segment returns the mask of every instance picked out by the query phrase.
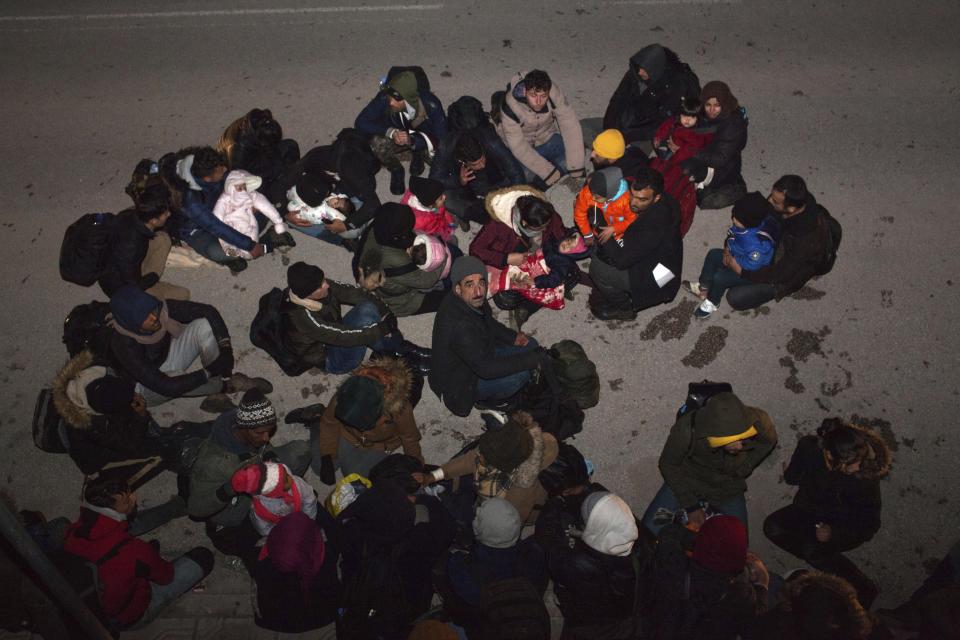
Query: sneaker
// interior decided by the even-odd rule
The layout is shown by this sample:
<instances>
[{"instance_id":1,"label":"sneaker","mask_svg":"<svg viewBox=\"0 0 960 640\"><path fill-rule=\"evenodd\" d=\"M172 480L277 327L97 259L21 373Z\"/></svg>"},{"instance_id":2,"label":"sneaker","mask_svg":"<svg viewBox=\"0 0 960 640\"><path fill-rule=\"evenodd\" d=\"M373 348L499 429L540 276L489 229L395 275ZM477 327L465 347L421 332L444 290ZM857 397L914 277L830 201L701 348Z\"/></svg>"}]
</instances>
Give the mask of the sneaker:
<instances>
[{"instance_id":1,"label":"sneaker","mask_svg":"<svg viewBox=\"0 0 960 640\"><path fill-rule=\"evenodd\" d=\"M207 413L220 414L233 409L237 407L229 396L224 393L219 393L206 396L201 403L200 409Z\"/></svg>"},{"instance_id":2,"label":"sneaker","mask_svg":"<svg viewBox=\"0 0 960 640\"><path fill-rule=\"evenodd\" d=\"M713 312L717 310L717 306L708 300L703 300L699 307L694 311L694 316L698 319L704 319L710 316Z\"/></svg>"},{"instance_id":3,"label":"sneaker","mask_svg":"<svg viewBox=\"0 0 960 640\"><path fill-rule=\"evenodd\" d=\"M688 292L697 297L703 300L708 290L700 286L699 282L684 280L682 283L682 287Z\"/></svg>"},{"instance_id":4,"label":"sneaker","mask_svg":"<svg viewBox=\"0 0 960 640\"><path fill-rule=\"evenodd\" d=\"M223 392L229 394L244 392L255 388L259 390L264 394L272 393L273 389L273 385L265 379L258 377L252 378L242 373L234 373L231 377L227 379Z\"/></svg>"},{"instance_id":5,"label":"sneaker","mask_svg":"<svg viewBox=\"0 0 960 640\"><path fill-rule=\"evenodd\" d=\"M395 169L390 171L391 176L389 189L392 194L399 196L403 195L406 189L405 182L405 174L404 170L402 167Z\"/></svg>"},{"instance_id":6,"label":"sneaker","mask_svg":"<svg viewBox=\"0 0 960 640\"><path fill-rule=\"evenodd\" d=\"M323 403L316 403L314 404L297 408L289 412L283 421L287 424L307 424L320 418L325 411L326 407Z\"/></svg>"},{"instance_id":7,"label":"sneaker","mask_svg":"<svg viewBox=\"0 0 960 640\"><path fill-rule=\"evenodd\" d=\"M228 267L231 273L235 275L243 271L247 268L248 264L246 260L242 258L234 258L224 263L224 265Z\"/></svg>"},{"instance_id":8,"label":"sneaker","mask_svg":"<svg viewBox=\"0 0 960 640\"><path fill-rule=\"evenodd\" d=\"M291 233L289 232L285 232L280 234L276 234L273 243L274 248L290 248L296 246L296 242Z\"/></svg>"},{"instance_id":9,"label":"sneaker","mask_svg":"<svg viewBox=\"0 0 960 640\"><path fill-rule=\"evenodd\" d=\"M425 165L423 157L420 153L414 153L410 165L410 172L411 176L418 176L422 175L425 170Z\"/></svg>"}]
</instances>

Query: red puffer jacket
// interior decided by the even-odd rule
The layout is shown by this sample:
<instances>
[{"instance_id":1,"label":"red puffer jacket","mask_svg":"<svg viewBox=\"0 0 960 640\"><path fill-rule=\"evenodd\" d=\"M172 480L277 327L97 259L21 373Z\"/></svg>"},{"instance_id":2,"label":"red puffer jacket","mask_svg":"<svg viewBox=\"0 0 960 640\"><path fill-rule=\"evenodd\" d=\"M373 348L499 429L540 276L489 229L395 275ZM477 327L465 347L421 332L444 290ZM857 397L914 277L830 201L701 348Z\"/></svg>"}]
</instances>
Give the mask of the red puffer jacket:
<instances>
[{"instance_id":1,"label":"red puffer jacket","mask_svg":"<svg viewBox=\"0 0 960 640\"><path fill-rule=\"evenodd\" d=\"M122 515L112 510L85 505L81 510L79 520L68 527L64 547L67 552L96 563L109 554L112 555L98 566L98 577L101 585L100 602L104 612L122 626L126 627L135 623L144 615L151 598L151 581L160 584L169 584L175 575L173 563L164 560L153 546L128 534L128 524Z\"/></svg>"}]
</instances>

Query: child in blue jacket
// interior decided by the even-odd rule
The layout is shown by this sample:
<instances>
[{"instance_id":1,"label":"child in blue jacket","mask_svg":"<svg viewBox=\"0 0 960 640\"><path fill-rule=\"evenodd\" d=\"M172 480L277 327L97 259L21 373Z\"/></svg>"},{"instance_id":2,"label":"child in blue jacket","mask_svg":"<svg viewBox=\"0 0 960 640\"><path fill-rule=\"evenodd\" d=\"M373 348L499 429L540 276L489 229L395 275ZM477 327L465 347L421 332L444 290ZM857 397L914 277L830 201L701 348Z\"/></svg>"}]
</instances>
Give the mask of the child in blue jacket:
<instances>
[{"instance_id":1,"label":"child in blue jacket","mask_svg":"<svg viewBox=\"0 0 960 640\"><path fill-rule=\"evenodd\" d=\"M684 281L684 287L703 301L693 314L700 319L708 317L715 311L727 289L752 283L724 264L724 255L727 251L736 261L742 271L753 271L768 265L773 260L779 236L779 221L767 199L758 191L747 194L735 203L732 210L732 225L728 231L724 249L711 249L706 255L698 282Z\"/></svg>"}]
</instances>

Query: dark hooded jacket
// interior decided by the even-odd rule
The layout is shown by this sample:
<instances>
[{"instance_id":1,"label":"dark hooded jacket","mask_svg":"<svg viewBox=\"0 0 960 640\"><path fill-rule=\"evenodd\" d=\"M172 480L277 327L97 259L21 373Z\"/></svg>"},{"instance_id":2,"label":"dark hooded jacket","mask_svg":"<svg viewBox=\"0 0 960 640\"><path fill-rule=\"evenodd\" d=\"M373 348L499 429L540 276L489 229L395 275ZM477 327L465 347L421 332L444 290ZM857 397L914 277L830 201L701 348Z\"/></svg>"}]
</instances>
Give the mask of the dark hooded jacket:
<instances>
[{"instance_id":1,"label":"dark hooded jacket","mask_svg":"<svg viewBox=\"0 0 960 640\"><path fill-rule=\"evenodd\" d=\"M85 350L69 361L58 373L53 382L53 400L57 412L67 424L66 434L69 455L83 473L89 475L101 470L106 464L163 455L164 451L158 441L150 437L150 429L158 429L150 416L140 416L132 411L109 416L97 413L86 402L85 385L108 372L101 367L96 367L93 354Z\"/></svg>"},{"instance_id":2,"label":"dark hooded jacket","mask_svg":"<svg viewBox=\"0 0 960 640\"><path fill-rule=\"evenodd\" d=\"M348 586L361 569L361 562L376 562L381 568L386 563L392 563L401 582L408 607L409 622L429 609L433 591L431 575L433 566L454 539L455 522L438 500L432 496L418 495L414 504L410 502L406 493L391 481L381 481L363 493L338 516L339 537L342 554L342 574L344 584ZM406 634L397 629L397 635L384 636L391 638L405 638Z\"/></svg>"},{"instance_id":3,"label":"dark hooded jacket","mask_svg":"<svg viewBox=\"0 0 960 640\"><path fill-rule=\"evenodd\" d=\"M741 276L753 283L766 283L774 286L777 300L789 295L803 287L815 273L829 247L829 233L826 219L813 195L809 193L804 211L781 221L781 238L772 262L768 265L753 271L744 271Z\"/></svg>"},{"instance_id":4,"label":"dark hooded jacket","mask_svg":"<svg viewBox=\"0 0 960 640\"><path fill-rule=\"evenodd\" d=\"M756 617L766 611L768 595L764 587L751 584L746 570L734 576L718 573L700 565L689 557L696 534L679 524L668 524L661 529L650 576L648 608L653 614L646 620L644 637L653 640L734 640L745 632Z\"/></svg>"},{"instance_id":5,"label":"dark hooded jacket","mask_svg":"<svg viewBox=\"0 0 960 640\"><path fill-rule=\"evenodd\" d=\"M472 308L451 290L442 301L436 314L432 334L433 362L429 376L429 386L453 414L467 417L476 401L477 382L480 378L494 379L522 371L533 369L539 365L540 354L533 350L506 356L495 356L496 345L513 345L517 333L493 318L489 303L485 301L480 309Z\"/></svg>"},{"instance_id":6,"label":"dark hooded jacket","mask_svg":"<svg viewBox=\"0 0 960 640\"><path fill-rule=\"evenodd\" d=\"M345 222L348 228L358 228L372 219L381 203L376 192L376 175L381 165L372 152L365 138L354 129L347 128L340 131L333 143L315 147L309 151L278 180L270 197L282 212L286 211L287 193L290 188L295 186L300 174L318 175L333 182L333 191L361 200L362 204Z\"/></svg>"},{"instance_id":7,"label":"dark hooded jacket","mask_svg":"<svg viewBox=\"0 0 960 640\"><path fill-rule=\"evenodd\" d=\"M580 513L580 508L588 493L579 496L551 498L543 508L536 522L535 539L547 554L548 568L559 607L566 622L572 624L620 620L628 616L633 608L636 579L632 557L636 553L639 565L644 566L648 549L642 540L637 540L629 556L608 555L591 548L569 532L573 529L583 531L585 524ZM604 491L597 484L593 489Z\"/></svg>"},{"instance_id":8,"label":"dark hooded jacket","mask_svg":"<svg viewBox=\"0 0 960 640\"><path fill-rule=\"evenodd\" d=\"M127 209L117 215L114 236L107 254L105 268L97 283L109 298L121 286L125 284L136 286L145 290L155 285L159 280L158 274L141 274L141 266L148 250L149 242L155 235L138 217L135 209Z\"/></svg>"},{"instance_id":9,"label":"dark hooded jacket","mask_svg":"<svg viewBox=\"0 0 960 640\"><path fill-rule=\"evenodd\" d=\"M889 472L891 457L889 448L880 436L873 431L852 425L859 430L869 443L871 456L861 463L861 471L849 475L828 469L825 462L822 446L815 435L801 437L784 473L785 483L799 487L793 504L816 520L829 524L837 540L866 542L879 530L881 522L881 500L880 479Z\"/></svg>"},{"instance_id":10,"label":"dark hooded jacket","mask_svg":"<svg viewBox=\"0 0 960 640\"><path fill-rule=\"evenodd\" d=\"M171 341L169 333L156 343L148 345L140 343L133 338L114 331L110 339L110 347L116 364L122 374L163 396L174 398L183 396L206 382L209 377L204 369L177 375L169 375L159 369L168 354ZM189 301L170 300L165 302L170 317L184 325L199 319L207 319L218 343L229 345L230 335L221 315L213 306ZM118 307L112 318L119 325L132 332L138 332L147 316L161 305L156 298L141 292L142 295Z\"/></svg>"},{"instance_id":11,"label":"dark hooded jacket","mask_svg":"<svg viewBox=\"0 0 960 640\"><path fill-rule=\"evenodd\" d=\"M259 190L269 197L273 183L280 178L286 168L299 160L299 147L293 139L283 139L283 129L273 117L269 109L253 109L227 127L217 147L224 154L231 169L241 169L261 178L263 182Z\"/></svg>"},{"instance_id":12,"label":"dark hooded jacket","mask_svg":"<svg viewBox=\"0 0 960 640\"><path fill-rule=\"evenodd\" d=\"M678 112L680 101L683 96L699 97L700 91L699 79L687 64L681 62L674 52L656 43L645 47L631 57L629 68L611 98L603 118L603 129L619 129L628 143L640 140L649 140L658 125ZM650 76L649 82L642 82L636 73L643 67Z\"/></svg>"},{"instance_id":13,"label":"dark hooded jacket","mask_svg":"<svg viewBox=\"0 0 960 640\"><path fill-rule=\"evenodd\" d=\"M385 136L389 129L410 130L409 125L401 118L401 114L394 112L389 108L387 92L381 91L368 104L356 118L354 126L360 133L368 137L376 135ZM429 137L434 149L447 134L446 116L440 100L428 90L418 88L417 93L420 105L417 110L419 115L422 108L425 112L425 119L414 130ZM427 143L422 136L414 135L411 140L414 151L423 151L427 149Z\"/></svg>"},{"instance_id":14,"label":"dark hooded jacket","mask_svg":"<svg viewBox=\"0 0 960 640\"><path fill-rule=\"evenodd\" d=\"M460 167L455 156L456 145L465 132L461 131L450 132L441 142L437 156L431 166L429 177L443 183L445 191L463 191L467 197L485 198L491 191L525 183L525 179L521 168L509 150L491 126L482 126L470 131L483 149L486 160L485 169L475 172L473 180L464 185L459 182Z\"/></svg>"},{"instance_id":15,"label":"dark hooded jacket","mask_svg":"<svg viewBox=\"0 0 960 640\"><path fill-rule=\"evenodd\" d=\"M745 184L742 175L742 151L746 147L748 136L748 121L745 108L739 106L731 113L721 113L716 121L705 121L703 131L713 131L713 138L710 144L693 157L714 171L711 181L705 189L707 191L734 184Z\"/></svg>"},{"instance_id":16,"label":"dark hooded jacket","mask_svg":"<svg viewBox=\"0 0 960 640\"><path fill-rule=\"evenodd\" d=\"M777 435L769 415L761 409L745 406L733 393L721 393L711 398L703 408L683 414L672 427L659 459L659 468L666 484L672 490L682 508L692 507L700 500L716 503L722 503L746 492L746 479L757 465L772 451L777 441ZM707 438L737 435L746 431L751 424L757 430L757 436L744 441L744 448L738 453L730 454L722 447L711 447Z\"/></svg>"},{"instance_id":17,"label":"dark hooded jacket","mask_svg":"<svg viewBox=\"0 0 960 640\"><path fill-rule=\"evenodd\" d=\"M678 202L667 194L663 194L660 200L652 205L629 225L620 240L612 239L599 247L598 258L619 269L628 271L631 289L631 296L634 307L644 308L673 300L679 291L683 260L683 246L680 234L680 214ZM659 262L676 274L663 288L659 287L653 275L653 270Z\"/></svg>"}]
</instances>

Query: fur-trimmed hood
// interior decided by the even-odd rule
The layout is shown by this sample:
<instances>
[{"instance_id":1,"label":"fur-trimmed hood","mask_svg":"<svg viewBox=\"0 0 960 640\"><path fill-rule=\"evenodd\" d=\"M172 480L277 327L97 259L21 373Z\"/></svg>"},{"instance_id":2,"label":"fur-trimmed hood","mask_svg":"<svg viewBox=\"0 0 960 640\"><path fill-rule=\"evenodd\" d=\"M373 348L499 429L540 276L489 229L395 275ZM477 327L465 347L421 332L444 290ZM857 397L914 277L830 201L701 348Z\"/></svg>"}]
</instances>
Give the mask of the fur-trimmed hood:
<instances>
[{"instance_id":1,"label":"fur-trimmed hood","mask_svg":"<svg viewBox=\"0 0 960 640\"><path fill-rule=\"evenodd\" d=\"M407 365L402 360L386 357L364 361L350 375L365 375L381 382L384 386L384 412L398 415L409 400L412 383L412 375Z\"/></svg>"},{"instance_id":2,"label":"fur-trimmed hood","mask_svg":"<svg viewBox=\"0 0 960 640\"><path fill-rule=\"evenodd\" d=\"M55 376L52 389L54 406L61 417L72 427L79 429L86 429L91 426L94 416L100 415L89 406L86 396L86 386L91 382L108 374L107 369L102 366L94 365L94 355L88 350L84 350L69 361Z\"/></svg>"},{"instance_id":3,"label":"fur-trimmed hood","mask_svg":"<svg viewBox=\"0 0 960 640\"><path fill-rule=\"evenodd\" d=\"M511 415L513 420L528 430L533 442L533 448L529 457L510 474L511 483L515 486L523 488L530 488L537 482L544 455L544 445L541 427L531 415L522 411L517 411Z\"/></svg>"},{"instance_id":4,"label":"fur-trimmed hood","mask_svg":"<svg viewBox=\"0 0 960 640\"><path fill-rule=\"evenodd\" d=\"M485 199L485 208L490 217L510 227L516 235L520 235L520 231L514 227L512 216L513 209L518 199L524 196L533 196L542 200L549 202L545 193L532 187L523 185L505 187L488 193Z\"/></svg>"},{"instance_id":5,"label":"fur-trimmed hood","mask_svg":"<svg viewBox=\"0 0 960 640\"><path fill-rule=\"evenodd\" d=\"M888 445L878 433L870 428L854 424L849 424L850 427L860 432L867 442L870 448L871 454L866 460L862 461L860 470L853 476L867 480L879 480L889 473L892 462L892 453Z\"/></svg>"},{"instance_id":6,"label":"fur-trimmed hood","mask_svg":"<svg viewBox=\"0 0 960 640\"><path fill-rule=\"evenodd\" d=\"M786 612L793 611L793 605L807 589L814 588L833 595L832 602L845 602L846 615L843 620L844 637L854 640L868 637L873 629L869 614L863 608L857 598L857 593L848 582L836 576L812 570L797 578L787 581L783 588L779 608Z\"/></svg>"}]
</instances>

